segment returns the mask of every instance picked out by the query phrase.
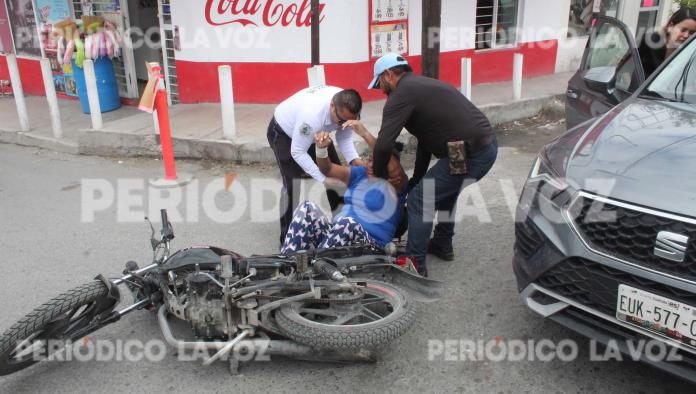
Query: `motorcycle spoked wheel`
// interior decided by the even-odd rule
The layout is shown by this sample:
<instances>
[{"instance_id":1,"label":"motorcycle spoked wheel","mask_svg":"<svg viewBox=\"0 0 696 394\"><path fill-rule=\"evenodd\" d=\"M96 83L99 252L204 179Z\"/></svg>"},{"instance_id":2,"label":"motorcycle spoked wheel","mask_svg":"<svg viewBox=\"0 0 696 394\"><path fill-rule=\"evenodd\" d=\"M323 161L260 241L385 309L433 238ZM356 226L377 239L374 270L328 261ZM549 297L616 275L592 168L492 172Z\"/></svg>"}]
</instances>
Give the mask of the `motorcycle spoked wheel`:
<instances>
[{"instance_id":1,"label":"motorcycle spoked wheel","mask_svg":"<svg viewBox=\"0 0 696 394\"><path fill-rule=\"evenodd\" d=\"M327 300L307 300L283 305L276 312L275 317L278 325L287 336L295 341L318 349L347 350L377 349L387 344L405 333L414 321L416 312L416 302L402 289L383 282L370 280L359 280L366 286L362 287L363 297L355 303L335 305Z\"/></svg>"},{"instance_id":2,"label":"motorcycle spoked wheel","mask_svg":"<svg viewBox=\"0 0 696 394\"><path fill-rule=\"evenodd\" d=\"M90 324L96 316L110 306L114 307L115 301L108 298L108 288L100 281L95 281L75 288L56 297L36 308L8 329L0 338L0 376L7 375L26 368L40 361L48 356L47 352L52 349L46 349L47 342L51 340L64 341L74 341L81 338L72 338L77 332Z\"/></svg>"}]
</instances>

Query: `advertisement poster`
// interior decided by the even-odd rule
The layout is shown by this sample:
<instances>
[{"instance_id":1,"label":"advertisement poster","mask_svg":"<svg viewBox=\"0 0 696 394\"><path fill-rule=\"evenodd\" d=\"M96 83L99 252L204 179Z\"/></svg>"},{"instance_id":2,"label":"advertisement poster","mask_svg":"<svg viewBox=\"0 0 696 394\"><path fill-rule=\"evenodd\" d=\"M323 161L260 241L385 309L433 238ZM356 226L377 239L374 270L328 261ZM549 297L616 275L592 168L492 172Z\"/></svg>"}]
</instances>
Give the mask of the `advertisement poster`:
<instances>
[{"instance_id":1,"label":"advertisement poster","mask_svg":"<svg viewBox=\"0 0 696 394\"><path fill-rule=\"evenodd\" d=\"M394 53L405 54L408 52L407 39L407 27L406 23L397 23L399 24L377 25L372 26L371 34L372 50L371 57L374 58L380 57L387 53Z\"/></svg>"},{"instance_id":2,"label":"advertisement poster","mask_svg":"<svg viewBox=\"0 0 696 394\"><path fill-rule=\"evenodd\" d=\"M7 11L6 5L4 1L0 1L0 53L9 53L13 52L13 46L11 29Z\"/></svg>"},{"instance_id":3,"label":"advertisement poster","mask_svg":"<svg viewBox=\"0 0 696 394\"><path fill-rule=\"evenodd\" d=\"M39 24L43 25L48 23L53 24L71 16L70 8L67 0L34 0L37 8L37 15L39 19Z\"/></svg>"},{"instance_id":4,"label":"advertisement poster","mask_svg":"<svg viewBox=\"0 0 696 394\"><path fill-rule=\"evenodd\" d=\"M52 70L54 74L53 78L56 91L60 93L66 93L65 82L62 69L57 59L58 47L58 42L54 38L52 33L54 24L66 19L72 17L70 6L67 0L35 0L36 12L40 33L40 37L44 55L50 61Z\"/></svg>"},{"instance_id":5,"label":"advertisement poster","mask_svg":"<svg viewBox=\"0 0 696 394\"><path fill-rule=\"evenodd\" d=\"M384 54L392 52L402 54L408 54L408 0L370 0L370 57L375 58L383 56Z\"/></svg>"},{"instance_id":6,"label":"advertisement poster","mask_svg":"<svg viewBox=\"0 0 696 394\"><path fill-rule=\"evenodd\" d=\"M33 4L32 0L7 0L8 11L7 10L14 39L16 54L22 56L41 57L41 46Z\"/></svg>"}]
</instances>

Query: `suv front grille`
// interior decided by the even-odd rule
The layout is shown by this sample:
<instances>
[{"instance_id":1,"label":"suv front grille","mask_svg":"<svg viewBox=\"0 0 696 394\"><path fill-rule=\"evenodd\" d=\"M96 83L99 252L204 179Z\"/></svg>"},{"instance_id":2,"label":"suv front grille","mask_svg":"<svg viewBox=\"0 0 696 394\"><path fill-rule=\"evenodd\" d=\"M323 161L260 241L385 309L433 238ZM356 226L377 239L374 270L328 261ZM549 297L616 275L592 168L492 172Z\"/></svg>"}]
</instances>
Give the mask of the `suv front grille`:
<instances>
[{"instance_id":1,"label":"suv front grille","mask_svg":"<svg viewBox=\"0 0 696 394\"><path fill-rule=\"evenodd\" d=\"M543 287L610 316L614 316L617 302L618 286L622 284L637 288L694 306L696 306L696 294L677 289L660 283L642 278L581 258L569 258L548 271L535 282Z\"/></svg>"},{"instance_id":2,"label":"suv front grille","mask_svg":"<svg viewBox=\"0 0 696 394\"><path fill-rule=\"evenodd\" d=\"M596 251L654 270L690 280L696 281L696 224L689 223L641 211L637 209L630 209L609 203L599 203L594 207L595 199L584 197L577 200L572 208L575 224L582 236ZM688 236L689 240L685 259L682 263L655 256L654 251L658 235L662 230Z\"/></svg>"}]
</instances>

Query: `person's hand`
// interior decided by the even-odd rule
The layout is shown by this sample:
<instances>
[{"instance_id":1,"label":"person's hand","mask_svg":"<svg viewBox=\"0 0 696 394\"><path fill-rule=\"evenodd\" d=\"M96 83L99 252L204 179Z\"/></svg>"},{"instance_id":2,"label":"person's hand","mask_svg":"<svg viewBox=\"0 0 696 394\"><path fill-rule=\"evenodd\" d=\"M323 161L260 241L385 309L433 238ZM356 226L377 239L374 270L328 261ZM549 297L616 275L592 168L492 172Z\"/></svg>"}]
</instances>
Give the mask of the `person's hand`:
<instances>
[{"instance_id":1,"label":"person's hand","mask_svg":"<svg viewBox=\"0 0 696 394\"><path fill-rule=\"evenodd\" d=\"M344 123L342 127L344 130L349 127L353 129L358 135L362 136L369 132L368 131L362 123L358 120L349 120Z\"/></svg>"},{"instance_id":2,"label":"person's hand","mask_svg":"<svg viewBox=\"0 0 696 394\"><path fill-rule=\"evenodd\" d=\"M317 147L321 149L326 148L328 148L333 142L329 133L327 132L319 132L315 134L315 143Z\"/></svg>"}]
</instances>

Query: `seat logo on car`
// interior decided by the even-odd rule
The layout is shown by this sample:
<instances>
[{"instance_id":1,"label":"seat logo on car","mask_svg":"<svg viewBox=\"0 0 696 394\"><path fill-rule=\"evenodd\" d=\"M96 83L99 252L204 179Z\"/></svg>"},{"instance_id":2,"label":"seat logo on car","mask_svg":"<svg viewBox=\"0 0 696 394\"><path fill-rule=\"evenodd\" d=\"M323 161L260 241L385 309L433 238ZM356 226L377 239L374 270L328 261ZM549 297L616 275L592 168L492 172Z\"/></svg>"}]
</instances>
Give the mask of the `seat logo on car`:
<instances>
[{"instance_id":1,"label":"seat logo on car","mask_svg":"<svg viewBox=\"0 0 696 394\"><path fill-rule=\"evenodd\" d=\"M658 234L654 251L654 254L658 257L681 263L685 261L689 237L679 234L666 231L663 231Z\"/></svg>"}]
</instances>

